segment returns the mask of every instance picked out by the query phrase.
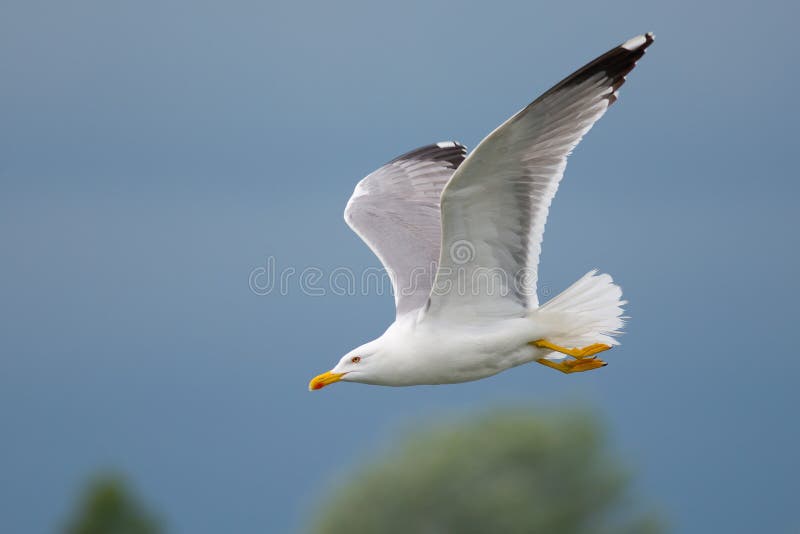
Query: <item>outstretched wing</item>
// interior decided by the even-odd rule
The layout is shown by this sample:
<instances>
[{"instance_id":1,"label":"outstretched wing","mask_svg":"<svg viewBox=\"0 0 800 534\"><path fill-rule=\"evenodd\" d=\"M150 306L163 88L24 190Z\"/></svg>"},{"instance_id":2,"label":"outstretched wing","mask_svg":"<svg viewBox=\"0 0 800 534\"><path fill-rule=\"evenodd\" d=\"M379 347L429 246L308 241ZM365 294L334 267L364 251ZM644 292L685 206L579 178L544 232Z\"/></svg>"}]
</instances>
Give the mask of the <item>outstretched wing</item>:
<instances>
[{"instance_id":1,"label":"outstretched wing","mask_svg":"<svg viewBox=\"0 0 800 534\"><path fill-rule=\"evenodd\" d=\"M417 309L426 304L438 262L441 239L440 200L441 193L455 170L464 159L467 148L456 142L442 142L417 149L394 159L359 182L345 209L344 217L348 224L372 250L387 270L392 279L397 315Z\"/></svg>"},{"instance_id":2,"label":"outstretched wing","mask_svg":"<svg viewBox=\"0 0 800 534\"><path fill-rule=\"evenodd\" d=\"M439 270L431 296L429 311L467 314L516 315L538 306L536 294L537 270L544 227L550 205L564 172L568 155L592 126L616 99L618 90L654 38L650 33L633 38L594 60L562 81L504 123L485 138L458 169L442 193L443 238Z\"/></svg>"}]
</instances>

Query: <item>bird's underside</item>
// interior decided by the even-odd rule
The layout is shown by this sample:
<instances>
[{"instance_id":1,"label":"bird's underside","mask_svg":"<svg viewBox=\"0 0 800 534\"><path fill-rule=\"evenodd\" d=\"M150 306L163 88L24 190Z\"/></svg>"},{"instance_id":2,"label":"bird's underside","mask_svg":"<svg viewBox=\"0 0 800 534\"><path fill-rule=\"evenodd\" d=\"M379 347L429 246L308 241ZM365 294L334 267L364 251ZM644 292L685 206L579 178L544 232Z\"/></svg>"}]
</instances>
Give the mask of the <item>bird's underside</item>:
<instances>
[{"instance_id":1,"label":"bird's underside","mask_svg":"<svg viewBox=\"0 0 800 534\"><path fill-rule=\"evenodd\" d=\"M432 338L448 336L448 325L519 324L519 318L530 319L530 326L515 331L522 341L518 346L498 342L496 355L507 354L508 363L486 362L485 377L525 361L534 361L567 374L597 369L607 364L596 355L612 347L623 323L621 291L607 274L588 273L560 294L540 307L536 292L542 238L549 209L565 169L568 156L593 125L617 99L625 78L653 41L652 33L632 38L573 73L490 133L468 156L465 146L453 141L426 146L396 158L360 181L345 209L345 220L380 259L392 279L396 308L396 321L381 337L349 352L333 370L312 380L312 390L339 380L392 384L428 383L421 371L419 379L403 381L387 374L407 372L415 366L436 366L448 361L458 366L457 356L410 349L416 332L436 327L442 329ZM491 346L482 349L488 359L493 354Z\"/></svg>"}]
</instances>

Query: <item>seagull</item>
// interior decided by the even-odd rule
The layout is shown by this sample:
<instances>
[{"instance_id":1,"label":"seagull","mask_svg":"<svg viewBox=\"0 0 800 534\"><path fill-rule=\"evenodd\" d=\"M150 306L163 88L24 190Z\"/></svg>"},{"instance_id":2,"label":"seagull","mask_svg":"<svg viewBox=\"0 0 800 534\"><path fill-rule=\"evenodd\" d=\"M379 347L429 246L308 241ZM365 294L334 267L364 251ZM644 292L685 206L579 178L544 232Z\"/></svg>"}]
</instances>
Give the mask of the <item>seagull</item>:
<instances>
[{"instance_id":1,"label":"seagull","mask_svg":"<svg viewBox=\"0 0 800 534\"><path fill-rule=\"evenodd\" d=\"M567 157L592 126L616 100L627 75L655 39L651 32L630 39L577 70L491 132L468 156L466 148L457 142L442 142L417 149L396 158L358 182L343 214L347 223L378 257L392 280L396 309L396 319L381 336L346 353L332 369L310 380L310 391L341 381L390 386L435 385L478 380L532 361L567 374L595 370L607 364L596 355L615 346L624 322L622 292L609 275L591 271L540 307L536 293L537 273L544 228L550 205L566 167Z\"/></svg>"}]
</instances>

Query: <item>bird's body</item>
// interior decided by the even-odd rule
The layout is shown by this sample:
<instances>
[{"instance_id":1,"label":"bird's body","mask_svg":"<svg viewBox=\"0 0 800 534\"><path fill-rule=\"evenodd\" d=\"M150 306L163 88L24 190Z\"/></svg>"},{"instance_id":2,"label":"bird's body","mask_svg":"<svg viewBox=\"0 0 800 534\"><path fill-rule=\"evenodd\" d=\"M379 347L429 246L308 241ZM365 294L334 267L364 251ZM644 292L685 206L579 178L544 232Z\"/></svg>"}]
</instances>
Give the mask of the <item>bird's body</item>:
<instances>
[{"instance_id":1,"label":"bird's body","mask_svg":"<svg viewBox=\"0 0 800 534\"><path fill-rule=\"evenodd\" d=\"M493 131L467 158L464 146L454 142L436 143L402 155L363 179L356 187L345 211L345 220L373 250L392 276L397 313L395 322L380 337L351 351L330 371L313 379L309 387L314 390L340 380L392 386L455 383L484 378L533 360L566 373L595 369L606 364L594 355L613 346L623 322L621 291L607 274L588 273L556 297L539 307L536 286L542 237L549 207L565 168L568 154L617 97L617 90L654 38L648 33L625 42L571 75Z\"/></svg>"},{"instance_id":2,"label":"bird's body","mask_svg":"<svg viewBox=\"0 0 800 534\"><path fill-rule=\"evenodd\" d=\"M356 349L353 354L379 355L381 366L392 371L387 373L368 373L361 377L358 367L348 372L348 380L377 385L398 386L456 383L471 381L491 376L512 367L554 356L552 350L536 347L531 340L548 339L570 346L610 340L605 336L596 336L579 316L582 310L566 313L550 310L547 304L521 317L481 317L476 320L458 320L430 318L423 313L407 314L398 317L379 338ZM592 282L589 287L604 289L609 308L608 314L616 317L620 291L607 275L596 276L593 271L581 280Z\"/></svg>"},{"instance_id":3,"label":"bird's body","mask_svg":"<svg viewBox=\"0 0 800 534\"><path fill-rule=\"evenodd\" d=\"M514 366L533 361L541 350L527 344L536 328L535 322L519 318L496 320L477 325L431 321L418 321L413 317L406 316L395 321L379 339L382 347L381 357L392 369L392 373L367 379L366 383L381 385L400 386L465 382L487 377Z\"/></svg>"}]
</instances>

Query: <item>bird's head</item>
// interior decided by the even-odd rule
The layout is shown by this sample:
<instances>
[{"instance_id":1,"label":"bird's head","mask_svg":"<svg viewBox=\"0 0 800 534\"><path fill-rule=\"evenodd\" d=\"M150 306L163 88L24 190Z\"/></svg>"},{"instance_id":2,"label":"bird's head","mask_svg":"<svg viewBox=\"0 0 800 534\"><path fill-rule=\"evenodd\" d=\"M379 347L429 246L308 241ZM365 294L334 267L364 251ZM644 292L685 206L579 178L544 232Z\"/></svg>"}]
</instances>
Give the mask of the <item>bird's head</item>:
<instances>
[{"instance_id":1,"label":"bird's head","mask_svg":"<svg viewBox=\"0 0 800 534\"><path fill-rule=\"evenodd\" d=\"M342 357L334 368L313 378L309 384L309 391L317 390L339 381L369 382L380 373L382 360L379 339L352 350Z\"/></svg>"}]
</instances>

